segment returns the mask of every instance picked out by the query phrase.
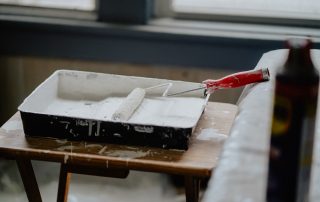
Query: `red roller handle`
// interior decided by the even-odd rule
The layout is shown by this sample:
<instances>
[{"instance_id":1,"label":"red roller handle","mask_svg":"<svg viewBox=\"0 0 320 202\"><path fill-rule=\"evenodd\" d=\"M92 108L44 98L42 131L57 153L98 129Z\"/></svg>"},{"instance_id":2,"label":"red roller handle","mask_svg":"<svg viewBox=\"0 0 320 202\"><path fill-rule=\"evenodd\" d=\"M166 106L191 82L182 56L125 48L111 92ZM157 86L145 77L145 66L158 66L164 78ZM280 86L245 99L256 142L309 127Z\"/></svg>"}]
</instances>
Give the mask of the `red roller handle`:
<instances>
[{"instance_id":1,"label":"red roller handle","mask_svg":"<svg viewBox=\"0 0 320 202\"><path fill-rule=\"evenodd\" d=\"M270 74L269 76L269 72L267 68L262 68L262 69L247 71L237 73L233 74L227 76L217 80L213 80L209 79L202 82L205 86L208 89L212 90L228 88L234 88L246 85L252 83L265 81L269 80Z\"/></svg>"}]
</instances>

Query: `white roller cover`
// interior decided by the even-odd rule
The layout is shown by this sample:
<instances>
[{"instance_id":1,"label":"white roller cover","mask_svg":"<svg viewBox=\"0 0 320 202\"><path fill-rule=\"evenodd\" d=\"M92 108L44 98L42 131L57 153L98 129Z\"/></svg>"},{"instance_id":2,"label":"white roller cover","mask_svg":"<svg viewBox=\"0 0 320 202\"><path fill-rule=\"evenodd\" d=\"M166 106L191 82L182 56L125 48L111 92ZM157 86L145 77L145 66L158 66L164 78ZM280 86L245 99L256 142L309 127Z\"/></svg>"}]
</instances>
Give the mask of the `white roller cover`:
<instances>
[{"instance_id":1,"label":"white roller cover","mask_svg":"<svg viewBox=\"0 0 320 202\"><path fill-rule=\"evenodd\" d=\"M112 116L113 121L114 120L121 121L127 121L131 116L134 112L139 106L143 100L145 96L145 90L141 88L135 88L135 89L131 91L129 95L125 98L119 107L114 113Z\"/></svg>"}]
</instances>

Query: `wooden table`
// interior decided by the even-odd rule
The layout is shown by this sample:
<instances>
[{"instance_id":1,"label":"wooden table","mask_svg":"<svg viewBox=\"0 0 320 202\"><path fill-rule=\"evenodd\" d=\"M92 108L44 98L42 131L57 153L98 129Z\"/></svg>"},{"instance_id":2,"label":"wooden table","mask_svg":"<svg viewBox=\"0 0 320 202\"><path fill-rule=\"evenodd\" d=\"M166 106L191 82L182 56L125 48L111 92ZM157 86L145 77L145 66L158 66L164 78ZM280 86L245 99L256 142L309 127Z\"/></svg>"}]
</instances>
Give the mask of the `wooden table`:
<instances>
[{"instance_id":1,"label":"wooden table","mask_svg":"<svg viewBox=\"0 0 320 202\"><path fill-rule=\"evenodd\" d=\"M228 135L237 111L237 106L231 104L219 103L209 103L199 123L192 136L188 151L176 150L168 150L157 148L119 145L112 144L85 142L80 142L49 138L45 138L25 137L20 116L18 112L0 128L0 157L12 158L16 160L29 201L37 202L42 201L31 163L31 160L37 160L55 162L61 162L57 201L67 201L68 189L71 173L75 173L120 178L126 178L131 170L166 173L171 174L181 175L185 177L185 183L186 201L199 201L199 187L201 179L210 177L212 170L216 167L223 142L212 139L214 135Z\"/></svg>"}]
</instances>

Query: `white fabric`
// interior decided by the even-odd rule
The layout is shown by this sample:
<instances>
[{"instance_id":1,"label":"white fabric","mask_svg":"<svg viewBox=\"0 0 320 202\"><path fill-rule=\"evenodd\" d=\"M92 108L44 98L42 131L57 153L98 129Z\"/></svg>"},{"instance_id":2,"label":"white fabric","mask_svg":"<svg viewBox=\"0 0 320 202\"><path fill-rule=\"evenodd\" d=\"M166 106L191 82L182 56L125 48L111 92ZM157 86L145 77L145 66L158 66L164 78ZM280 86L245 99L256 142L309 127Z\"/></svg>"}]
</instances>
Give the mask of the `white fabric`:
<instances>
[{"instance_id":1,"label":"white fabric","mask_svg":"<svg viewBox=\"0 0 320 202\"><path fill-rule=\"evenodd\" d=\"M204 197L204 202L261 202L265 201L267 167L269 143L270 139L271 115L272 102L274 87L274 76L278 67L282 65L288 53L287 50L278 50L265 53L255 68L268 67L271 75L271 81L247 86L239 99L239 111L234 124L232 128L230 137L227 141L223 149L219 164L210 180L209 185ZM320 201L320 138L320 100L318 100L318 113L316 135L316 140L314 149L313 174L311 185L310 202L316 202ZM312 54L315 65L320 69L320 50L314 50Z\"/></svg>"}]
</instances>

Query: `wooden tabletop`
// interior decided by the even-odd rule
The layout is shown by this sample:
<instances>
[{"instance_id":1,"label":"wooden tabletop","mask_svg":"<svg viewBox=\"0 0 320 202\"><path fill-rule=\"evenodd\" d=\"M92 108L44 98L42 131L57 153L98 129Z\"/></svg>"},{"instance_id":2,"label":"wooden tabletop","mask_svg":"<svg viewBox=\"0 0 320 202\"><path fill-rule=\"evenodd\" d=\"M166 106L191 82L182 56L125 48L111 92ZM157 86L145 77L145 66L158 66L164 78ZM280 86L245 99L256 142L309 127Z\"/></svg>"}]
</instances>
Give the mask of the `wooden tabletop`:
<instances>
[{"instance_id":1,"label":"wooden tabletop","mask_svg":"<svg viewBox=\"0 0 320 202\"><path fill-rule=\"evenodd\" d=\"M12 158L27 158L33 160L37 160L57 162L79 165L90 165L109 168L116 168L130 170L135 170L197 176L202 177L207 177L211 175L211 171L216 167L220 152L224 142L218 139L223 139L224 135L228 135L237 111L237 106L230 104L213 102L208 104L193 134L187 151L179 150L170 150L148 147L120 145L79 141L69 141L61 139L47 138L25 137L23 130L21 118L18 112L4 124L0 129L0 156Z\"/></svg>"}]
</instances>

